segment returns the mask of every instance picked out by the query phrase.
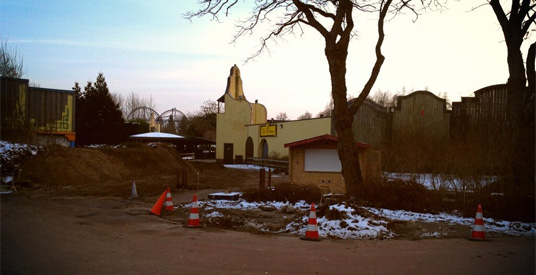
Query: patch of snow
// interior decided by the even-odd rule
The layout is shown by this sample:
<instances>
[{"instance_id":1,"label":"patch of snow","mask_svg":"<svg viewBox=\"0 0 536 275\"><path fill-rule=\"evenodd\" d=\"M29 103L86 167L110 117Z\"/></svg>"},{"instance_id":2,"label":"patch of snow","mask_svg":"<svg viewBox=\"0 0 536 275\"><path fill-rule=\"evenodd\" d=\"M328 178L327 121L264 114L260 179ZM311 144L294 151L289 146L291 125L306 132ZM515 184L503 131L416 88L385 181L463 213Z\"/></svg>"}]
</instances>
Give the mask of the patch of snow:
<instances>
[{"instance_id":1,"label":"patch of snow","mask_svg":"<svg viewBox=\"0 0 536 275\"><path fill-rule=\"evenodd\" d=\"M422 236L420 237L425 238L429 238L433 237L438 238L445 236L444 235L438 232L426 232L420 235Z\"/></svg>"},{"instance_id":2,"label":"patch of snow","mask_svg":"<svg viewBox=\"0 0 536 275\"><path fill-rule=\"evenodd\" d=\"M388 221L415 221L435 223L440 222L470 226L474 223L474 219L462 217L456 214L440 213L441 214L419 213L409 211L382 209L366 207L361 208L373 214L378 218L364 217L358 214L356 210L343 204L330 205L330 210L336 210L345 214L343 219L330 220L325 217L317 218L317 224L320 236L324 238L351 239L382 239L396 237L395 233L386 228ZM310 204L302 201L292 204L285 202L248 202L241 199L237 201L210 200L198 202L199 207L203 207L204 217L219 217L224 216L216 209L235 209L246 210L257 209L261 206L272 206L279 210L284 206L290 205L306 213L302 218L288 223L285 228L275 233L286 233L300 235L305 234L309 217ZM484 217L485 231L501 233L513 236L536 236L536 223L527 223L496 220ZM421 237L443 237L440 232L424 232ZM248 226L257 228L263 231L268 231L263 225L248 221ZM191 207L191 204L185 204L184 207Z\"/></svg>"},{"instance_id":3,"label":"patch of snow","mask_svg":"<svg viewBox=\"0 0 536 275\"><path fill-rule=\"evenodd\" d=\"M474 222L474 218L467 218L454 214L442 213L438 214L418 213L409 211L381 209L365 207L365 209L374 214L386 218L390 220L407 221L434 222L444 222L450 224L455 224L472 226ZM502 221L484 217L484 227L487 232L492 232L501 233L514 236L532 236L536 235L536 223L525 223L514 221Z\"/></svg>"},{"instance_id":4,"label":"patch of snow","mask_svg":"<svg viewBox=\"0 0 536 275\"><path fill-rule=\"evenodd\" d=\"M115 149L122 148L126 148L126 146L124 145L116 145L98 144L93 144L84 146L86 148L111 148Z\"/></svg>"},{"instance_id":5,"label":"patch of snow","mask_svg":"<svg viewBox=\"0 0 536 275\"><path fill-rule=\"evenodd\" d=\"M438 190L442 189L451 190L464 190L468 191L475 187L483 187L491 183L499 180L499 176L481 176L477 178L465 179L458 178L453 175L437 174L424 174L402 173L394 173L384 172L383 176L388 181L398 180L407 181L414 181L424 186L430 190Z\"/></svg>"},{"instance_id":6,"label":"patch of snow","mask_svg":"<svg viewBox=\"0 0 536 275\"><path fill-rule=\"evenodd\" d=\"M215 211L210 213L209 213L204 216L208 218L217 217L224 217L224 215L219 212Z\"/></svg>"},{"instance_id":7,"label":"patch of snow","mask_svg":"<svg viewBox=\"0 0 536 275\"><path fill-rule=\"evenodd\" d=\"M16 170L19 165L24 161L34 156L38 153L38 147L31 145L12 143L0 140L0 164L2 179L3 182L8 183L14 181L14 176L17 172Z\"/></svg>"},{"instance_id":8,"label":"patch of snow","mask_svg":"<svg viewBox=\"0 0 536 275\"><path fill-rule=\"evenodd\" d=\"M249 164L225 164L224 167L234 169L253 170L257 170L257 171L263 168L267 169L271 169L272 173L274 170L274 168L263 167L261 166Z\"/></svg>"},{"instance_id":9,"label":"patch of snow","mask_svg":"<svg viewBox=\"0 0 536 275\"><path fill-rule=\"evenodd\" d=\"M217 192L215 193L211 193L208 195L219 196L229 196L242 195L242 193L240 192L228 192L230 193L222 192Z\"/></svg>"}]
</instances>

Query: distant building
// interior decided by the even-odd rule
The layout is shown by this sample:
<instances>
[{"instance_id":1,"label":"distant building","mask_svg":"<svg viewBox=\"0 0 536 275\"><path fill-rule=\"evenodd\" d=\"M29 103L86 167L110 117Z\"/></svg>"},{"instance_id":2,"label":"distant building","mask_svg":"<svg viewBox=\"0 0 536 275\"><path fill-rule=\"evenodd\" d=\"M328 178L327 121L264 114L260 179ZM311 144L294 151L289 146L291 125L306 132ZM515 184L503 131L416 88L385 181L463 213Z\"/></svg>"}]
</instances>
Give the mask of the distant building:
<instances>
[{"instance_id":1,"label":"distant building","mask_svg":"<svg viewBox=\"0 0 536 275\"><path fill-rule=\"evenodd\" d=\"M74 147L76 138L75 127L75 108L76 102L74 90L62 90L43 88L29 87L29 80L25 79L7 78L1 76L0 105L1 103L1 121L0 125L1 129L2 139L14 142L18 142L34 144L56 144Z\"/></svg>"},{"instance_id":2,"label":"distant building","mask_svg":"<svg viewBox=\"0 0 536 275\"><path fill-rule=\"evenodd\" d=\"M243 90L242 81L239 68L235 65L231 68L227 83L227 87L223 96L218 99L219 104L224 104L223 111L217 114L216 146L216 159L225 163L240 163L246 161L248 157L266 158L271 157L288 157L288 150L284 144L294 141L325 134L331 134L331 122L330 117L295 121L268 121L266 107L257 101L251 102L247 100Z\"/></svg>"}]
</instances>

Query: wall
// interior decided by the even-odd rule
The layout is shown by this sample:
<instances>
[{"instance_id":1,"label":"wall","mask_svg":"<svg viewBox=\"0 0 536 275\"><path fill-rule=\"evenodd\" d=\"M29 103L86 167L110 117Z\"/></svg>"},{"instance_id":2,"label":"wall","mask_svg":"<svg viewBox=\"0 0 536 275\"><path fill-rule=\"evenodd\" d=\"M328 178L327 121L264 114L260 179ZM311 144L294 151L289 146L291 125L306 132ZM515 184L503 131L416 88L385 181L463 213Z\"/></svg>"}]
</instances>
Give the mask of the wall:
<instances>
[{"instance_id":1,"label":"wall","mask_svg":"<svg viewBox=\"0 0 536 275\"><path fill-rule=\"evenodd\" d=\"M18 142L34 143L36 144L53 143L68 146L74 146L75 136L75 95L73 91L42 88L28 87L29 80L25 79L1 78L1 99L2 133L4 137L16 132L23 133Z\"/></svg>"},{"instance_id":2,"label":"wall","mask_svg":"<svg viewBox=\"0 0 536 275\"><path fill-rule=\"evenodd\" d=\"M386 108L379 105L367 98L363 103L356 114L354 116L354 121L352 125L352 129L354 133L356 141L368 144L372 146L380 146L388 144L390 141L390 133L389 114ZM352 104L355 99L351 99L347 104Z\"/></svg>"},{"instance_id":3,"label":"wall","mask_svg":"<svg viewBox=\"0 0 536 275\"><path fill-rule=\"evenodd\" d=\"M416 139L430 140L436 142L443 142L449 140L450 124L450 111L446 109L446 101L427 91L418 91L409 95L398 97L397 102L397 107L393 109L392 118L392 142L395 144L403 143L410 139Z\"/></svg>"},{"instance_id":4,"label":"wall","mask_svg":"<svg viewBox=\"0 0 536 275\"><path fill-rule=\"evenodd\" d=\"M499 134L498 129L503 128L501 125L505 125L507 121L507 88L506 84L499 84L490 86L477 90L474 97L462 97L461 102L454 102L453 105L451 119L451 137L454 139L463 139L469 134L476 134L469 132L479 131L483 132L478 134L490 135Z\"/></svg>"},{"instance_id":5,"label":"wall","mask_svg":"<svg viewBox=\"0 0 536 275\"><path fill-rule=\"evenodd\" d=\"M325 118L320 118L303 120L275 122L270 124L276 126L277 132L277 136L273 137L260 137L260 127L267 124L247 125L247 136L253 140L254 150L253 148L254 157L262 157L262 152L261 143L263 139L268 145L269 157L276 157L280 158L288 156L289 152L288 148L284 148L284 144L308 138L331 133L331 119L327 117ZM245 148L245 143L241 146Z\"/></svg>"}]
</instances>

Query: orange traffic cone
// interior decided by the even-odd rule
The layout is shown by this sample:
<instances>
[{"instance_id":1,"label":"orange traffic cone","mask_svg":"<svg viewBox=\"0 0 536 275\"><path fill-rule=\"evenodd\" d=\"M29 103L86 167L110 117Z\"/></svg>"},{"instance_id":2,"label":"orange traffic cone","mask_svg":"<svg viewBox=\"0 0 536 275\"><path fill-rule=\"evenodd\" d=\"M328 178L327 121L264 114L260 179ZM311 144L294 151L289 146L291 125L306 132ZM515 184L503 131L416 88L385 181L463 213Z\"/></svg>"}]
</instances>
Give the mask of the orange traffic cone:
<instances>
[{"instance_id":1,"label":"orange traffic cone","mask_svg":"<svg viewBox=\"0 0 536 275\"><path fill-rule=\"evenodd\" d=\"M200 224L199 213L197 198L197 196L198 195L194 194L193 199L192 206L191 208L189 217L188 222L185 226L185 227L192 228L198 228L203 226Z\"/></svg>"},{"instance_id":2,"label":"orange traffic cone","mask_svg":"<svg viewBox=\"0 0 536 275\"><path fill-rule=\"evenodd\" d=\"M471 236L471 240L476 240L481 241L485 240L485 231L483 217L481 204L478 204L478 207L475 219Z\"/></svg>"},{"instance_id":3,"label":"orange traffic cone","mask_svg":"<svg viewBox=\"0 0 536 275\"><path fill-rule=\"evenodd\" d=\"M150 211L150 213L154 214L155 215L160 216L162 207L164 203L164 200L166 196L167 192L167 190L166 189L157 201Z\"/></svg>"},{"instance_id":4,"label":"orange traffic cone","mask_svg":"<svg viewBox=\"0 0 536 275\"><path fill-rule=\"evenodd\" d=\"M174 209L173 204L173 203L169 187L168 186L167 191L165 205L165 210L170 211Z\"/></svg>"},{"instance_id":5,"label":"orange traffic cone","mask_svg":"<svg viewBox=\"0 0 536 275\"><path fill-rule=\"evenodd\" d=\"M304 237L301 237L302 240L319 241L320 241L317 223L316 216L316 212L314 203L312 203L310 212L309 217L309 219L306 233Z\"/></svg>"}]
</instances>

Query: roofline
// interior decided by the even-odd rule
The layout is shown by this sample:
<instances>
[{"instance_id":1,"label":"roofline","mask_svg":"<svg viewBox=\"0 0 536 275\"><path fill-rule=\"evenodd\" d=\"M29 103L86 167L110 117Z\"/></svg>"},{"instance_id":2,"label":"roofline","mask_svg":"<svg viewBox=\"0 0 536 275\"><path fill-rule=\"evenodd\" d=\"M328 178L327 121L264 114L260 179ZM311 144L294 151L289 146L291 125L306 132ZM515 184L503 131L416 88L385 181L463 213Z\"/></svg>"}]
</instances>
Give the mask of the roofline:
<instances>
[{"instance_id":1,"label":"roofline","mask_svg":"<svg viewBox=\"0 0 536 275\"><path fill-rule=\"evenodd\" d=\"M306 139L296 141L289 143L284 144L285 148L298 146L301 145L312 143L320 141L329 141L338 143L339 139L337 136L326 134L324 135L318 136ZM356 142L356 145L361 148L369 148L370 146L371 145L359 142Z\"/></svg>"}]
</instances>

